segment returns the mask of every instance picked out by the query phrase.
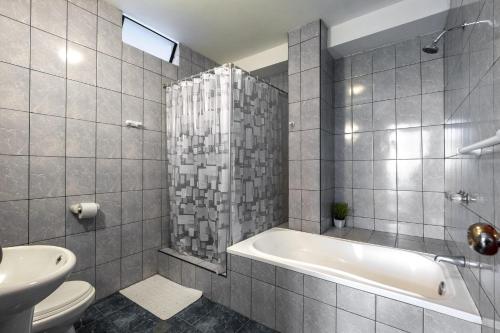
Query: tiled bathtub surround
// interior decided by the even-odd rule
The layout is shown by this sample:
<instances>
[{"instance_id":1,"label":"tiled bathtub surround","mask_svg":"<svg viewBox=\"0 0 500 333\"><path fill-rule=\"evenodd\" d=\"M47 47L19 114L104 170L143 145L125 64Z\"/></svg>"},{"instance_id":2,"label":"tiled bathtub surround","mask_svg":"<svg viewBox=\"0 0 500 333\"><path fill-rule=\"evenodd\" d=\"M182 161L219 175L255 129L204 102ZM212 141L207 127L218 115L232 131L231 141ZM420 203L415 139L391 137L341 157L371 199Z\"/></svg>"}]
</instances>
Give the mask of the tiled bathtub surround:
<instances>
[{"instance_id":1,"label":"tiled bathtub surround","mask_svg":"<svg viewBox=\"0 0 500 333\"><path fill-rule=\"evenodd\" d=\"M445 190L453 193L462 190L472 193L479 200L468 205L445 201L445 237L454 255L464 255L473 262L481 262L486 265L480 269L463 269L462 274L483 318L485 324L484 331L500 330L498 322L500 310L500 280L498 255L490 257L480 256L467 246L466 231L469 225L478 222L490 223L498 228L500 224L500 172L500 158L498 146L487 148L480 157L457 154L457 149L494 135L496 130L500 128L499 96L500 76L498 27L487 22L498 22L500 18L500 2L491 0L477 1L454 1L448 16L447 27L452 27L466 22L483 21L484 23L453 31L446 35L444 43L445 87L445 155Z\"/></svg>"},{"instance_id":2,"label":"tiled bathtub surround","mask_svg":"<svg viewBox=\"0 0 500 333\"><path fill-rule=\"evenodd\" d=\"M420 46L428 44L433 35L414 39L336 60L334 67L335 73L334 95L335 107L335 201L347 201L351 207L348 223L354 227L431 238L444 239L444 121L442 41L440 52L434 55L424 54Z\"/></svg>"},{"instance_id":3,"label":"tiled bathtub surround","mask_svg":"<svg viewBox=\"0 0 500 333\"><path fill-rule=\"evenodd\" d=\"M162 149L163 83L177 79L177 67L121 43L121 12L104 1L33 0L29 1L0 1L0 142L0 242L2 246L28 244L53 244L70 248L77 255L77 264L71 278L87 280L96 286L98 299L157 272L157 249L161 246L162 216L164 229L168 231L166 215L166 184L163 170L165 155ZM84 201L99 202L101 211L96 219L79 221L68 210L69 205ZM129 119L144 122L145 129L128 129L123 123ZM181 46L184 57L191 60L192 52Z\"/></svg>"},{"instance_id":4,"label":"tiled bathtub surround","mask_svg":"<svg viewBox=\"0 0 500 333\"><path fill-rule=\"evenodd\" d=\"M161 255L159 265L160 273L181 284L202 289L206 297L223 304L240 313L266 326L282 332L407 332L481 332L480 326L459 319L390 299L264 263L232 255L230 267L227 278L215 275L174 258Z\"/></svg>"},{"instance_id":5,"label":"tiled bathtub surround","mask_svg":"<svg viewBox=\"0 0 500 333\"><path fill-rule=\"evenodd\" d=\"M334 193L333 134L333 104L332 87L333 61L327 49L327 26L319 19L297 29L290 31L288 44L289 48L288 73L289 83L289 155L289 223L291 228L308 232L319 233L327 229L331 225L330 212L330 204L333 200Z\"/></svg>"}]
</instances>

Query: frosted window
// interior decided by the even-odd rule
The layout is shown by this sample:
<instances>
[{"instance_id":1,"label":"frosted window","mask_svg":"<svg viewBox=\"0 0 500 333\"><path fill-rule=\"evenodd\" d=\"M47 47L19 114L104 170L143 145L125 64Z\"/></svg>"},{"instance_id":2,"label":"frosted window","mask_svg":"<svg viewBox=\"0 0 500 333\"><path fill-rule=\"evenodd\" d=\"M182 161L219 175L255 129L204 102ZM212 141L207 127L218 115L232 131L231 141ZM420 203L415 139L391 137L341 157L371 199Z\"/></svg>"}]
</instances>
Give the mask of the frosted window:
<instances>
[{"instance_id":1,"label":"frosted window","mask_svg":"<svg viewBox=\"0 0 500 333\"><path fill-rule=\"evenodd\" d=\"M142 50L157 57L169 62L172 62L177 47L177 43L136 22L125 16L123 16L123 21L122 38L123 42Z\"/></svg>"}]
</instances>

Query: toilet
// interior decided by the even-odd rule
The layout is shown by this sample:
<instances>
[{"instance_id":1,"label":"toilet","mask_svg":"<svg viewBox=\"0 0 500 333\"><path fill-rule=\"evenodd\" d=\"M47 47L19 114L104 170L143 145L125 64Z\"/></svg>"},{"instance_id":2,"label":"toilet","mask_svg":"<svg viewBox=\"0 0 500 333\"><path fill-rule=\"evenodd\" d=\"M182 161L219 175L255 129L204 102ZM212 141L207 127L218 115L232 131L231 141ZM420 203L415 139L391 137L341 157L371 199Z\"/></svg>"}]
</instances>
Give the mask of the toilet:
<instances>
[{"instance_id":1,"label":"toilet","mask_svg":"<svg viewBox=\"0 0 500 333\"><path fill-rule=\"evenodd\" d=\"M84 312L92 303L95 297L95 290L93 286L86 282L82 281L67 281L41 302L35 306L33 318L32 332L63 333L74 333L75 331L73 324L79 320Z\"/></svg>"}]
</instances>

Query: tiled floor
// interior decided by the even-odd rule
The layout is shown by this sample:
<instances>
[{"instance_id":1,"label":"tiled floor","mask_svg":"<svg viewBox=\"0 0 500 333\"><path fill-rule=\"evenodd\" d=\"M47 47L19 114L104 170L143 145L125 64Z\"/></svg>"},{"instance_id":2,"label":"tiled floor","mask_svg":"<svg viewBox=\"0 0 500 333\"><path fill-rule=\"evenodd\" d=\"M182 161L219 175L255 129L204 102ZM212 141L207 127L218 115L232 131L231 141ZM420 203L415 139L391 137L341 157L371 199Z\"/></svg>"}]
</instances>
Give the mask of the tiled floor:
<instances>
[{"instance_id":1,"label":"tiled floor","mask_svg":"<svg viewBox=\"0 0 500 333\"><path fill-rule=\"evenodd\" d=\"M138 333L217 333L222 332L253 333L260 333L275 332L219 304L213 302L203 297L170 319L163 321L120 294L116 293L97 302L86 311L80 323L75 325L77 333L127 333L131 332Z\"/></svg>"},{"instance_id":2,"label":"tiled floor","mask_svg":"<svg viewBox=\"0 0 500 333\"><path fill-rule=\"evenodd\" d=\"M441 255L451 255L445 241L436 239L410 236L364 229L347 227L340 229L332 227L322 235L363 242L397 248Z\"/></svg>"}]
</instances>

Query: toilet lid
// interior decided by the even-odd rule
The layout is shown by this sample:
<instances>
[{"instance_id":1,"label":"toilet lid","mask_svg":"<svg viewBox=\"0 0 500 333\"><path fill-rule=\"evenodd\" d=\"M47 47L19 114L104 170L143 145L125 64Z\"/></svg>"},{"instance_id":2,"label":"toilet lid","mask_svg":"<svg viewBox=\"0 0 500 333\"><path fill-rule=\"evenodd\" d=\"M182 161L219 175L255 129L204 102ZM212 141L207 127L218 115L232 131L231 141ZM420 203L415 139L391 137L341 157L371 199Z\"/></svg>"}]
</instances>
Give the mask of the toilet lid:
<instances>
[{"instance_id":1,"label":"toilet lid","mask_svg":"<svg viewBox=\"0 0 500 333\"><path fill-rule=\"evenodd\" d=\"M51 294L46 298L35 306L34 313L34 318L47 316L45 315L56 313L69 307L83 299L87 298L87 296L93 292L93 288L89 283L82 281L66 281Z\"/></svg>"}]
</instances>

